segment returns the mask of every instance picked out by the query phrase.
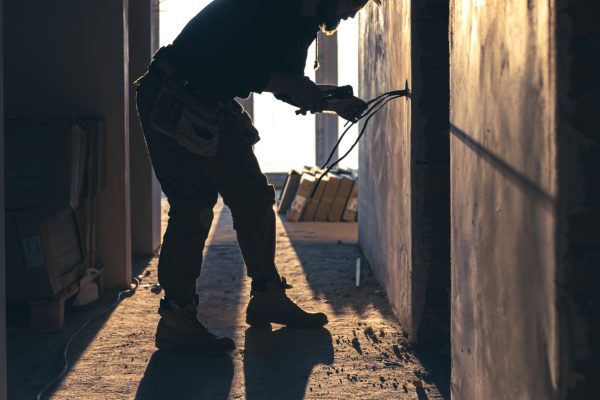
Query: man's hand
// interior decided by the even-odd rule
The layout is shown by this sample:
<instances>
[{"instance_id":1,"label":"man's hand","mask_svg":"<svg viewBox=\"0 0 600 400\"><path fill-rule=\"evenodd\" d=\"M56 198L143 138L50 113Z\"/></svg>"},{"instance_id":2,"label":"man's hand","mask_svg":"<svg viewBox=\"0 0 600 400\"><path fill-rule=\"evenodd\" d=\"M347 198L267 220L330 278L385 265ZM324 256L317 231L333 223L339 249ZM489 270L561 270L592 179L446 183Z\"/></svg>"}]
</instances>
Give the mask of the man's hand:
<instances>
[{"instance_id":1,"label":"man's hand","mask_svg":"<svg viewBox=\"0 0 600 400\"><path fill-rule=\"evenodd\" d=\"M343 118L349 121L356 122L356 118L367 108L367 104L361 99L356 97L344 99L339 99L330 103L326 108L327 110L334 111L338 115Z\"/></svg>"},{"instance_id":2,"label":"man's hand","mask_svg":"<svg viewBox=\"0 0 600 400\"><path fill-rule=\"evenodd\" d=\"M309 111L312 113L321 112L326 108L327 104L321 91L314 82L307 77L294 74L276 71L272 73L271 77L264 91L286 95L300 109Z\"/></svg>"}]
</instances>

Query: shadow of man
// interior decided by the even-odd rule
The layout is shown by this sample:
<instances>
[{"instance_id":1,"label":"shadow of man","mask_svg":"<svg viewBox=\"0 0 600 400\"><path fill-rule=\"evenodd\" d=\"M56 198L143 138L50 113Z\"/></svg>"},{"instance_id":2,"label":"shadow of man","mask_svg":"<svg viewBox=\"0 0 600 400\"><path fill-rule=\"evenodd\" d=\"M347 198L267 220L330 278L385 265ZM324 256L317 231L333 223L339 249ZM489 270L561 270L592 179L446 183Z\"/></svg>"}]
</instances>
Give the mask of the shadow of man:
<instances>
[{"instance_id":1,"label":"shadow of man","mask_svg":"<svg viewBox=\"0 0 600 400\"><path fill-rule=\"evenodd\" d=\"M268 328L256 328L252 327L246 330L245 344L244 368L246 391L246 398L251 399L284 399L289 400L304 399L308 380L314 366L320 364L332 365L334 358L331 333L325 328L303 330L286 328L273 331Z\"/></svg>"},{"instance_id":2,"label":"shadow of man","mask_svg":"<svg viewBox=\"0 0 600 400\"><path fill-rule=\"evenodd\" d=\"M142 379L139 384L135 399L139 400L168 399L175 399L216 400L227 399L230 391L234 370L233 362L230 356L206 357L200 357L196 355L162 351L158 350L152 355Z\"/></svg>"}]
</instances>

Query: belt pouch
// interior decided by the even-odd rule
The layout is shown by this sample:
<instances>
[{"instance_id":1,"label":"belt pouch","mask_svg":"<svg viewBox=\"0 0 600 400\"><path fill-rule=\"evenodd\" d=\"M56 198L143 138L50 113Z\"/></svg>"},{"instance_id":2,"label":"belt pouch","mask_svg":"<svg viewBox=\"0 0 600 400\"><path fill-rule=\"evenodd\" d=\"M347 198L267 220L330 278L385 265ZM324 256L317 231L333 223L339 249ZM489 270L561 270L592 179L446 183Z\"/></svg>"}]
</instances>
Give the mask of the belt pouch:
<instances>
[{"instance_id":1,"label":"belt pouch","mask_svg":"<svg viewBox=\"0 0 600 400\"><path fill-rule=\"evenodd\" d=\"M219 120L217 106L213 109L201 103L172 82L167 81L162 83L161 88L151 115L152 129L175 140L182 146L191 152L206 157L213 157L217 155L219 139Z\"/></svg>"}]
</instances>

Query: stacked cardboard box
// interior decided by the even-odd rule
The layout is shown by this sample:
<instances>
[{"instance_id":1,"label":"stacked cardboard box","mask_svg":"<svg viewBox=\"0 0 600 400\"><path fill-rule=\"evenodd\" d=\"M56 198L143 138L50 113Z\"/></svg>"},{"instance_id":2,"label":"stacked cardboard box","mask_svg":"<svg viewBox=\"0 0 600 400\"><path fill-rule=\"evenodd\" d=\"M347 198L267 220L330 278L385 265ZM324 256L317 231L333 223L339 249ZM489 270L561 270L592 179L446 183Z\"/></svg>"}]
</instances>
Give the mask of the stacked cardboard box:
<instances>
[{"instance_id":1,"label":"stacked cardboard box","mask_svg":"<svg viewBox=\"0 0 600 400\"><path fill-rule=\"evenodd\" d=\"M277 209L278 213L286 213L291 205L293 201L299 185L301 177L301 173L295 170L291 170L288 175L283 187L278 204L278 208Z\"/></svg>"},{"instance_id":2,"label":"stacked cardboard box","mask_svg":"<svg viewBox=\"0 0 600 400\"><path fill-rule=\"evenodd\" d=\"M310 196L316 182L316 178L308 173L303 173L301 177L299 185L295 195L294 200L291 206L287 212L287 220L291 222L295 222L299 221L304 211L306 204L307 200Z\"/></svg>"},{"instance_id":3,"label":"stacked cardboard box","mask_svg":"<svg viewBox=\"0 0 600 400\"><path fill-rule=\"evenodd\" d=\"M5 205L7 210L44 208L48 210L55 210L65 207L77 208L83 175L86 140L86 133L80 125L66 121L58 120L8 119L6 123L6 176L6 200Z\"/></svg>"},{"instance_id":4,"label":"stacked cardboard box","mask_svg":"<svg viewBox=\"0 0 600 400\"><path fill-rule=\"evenodd\" d=\"M10 212L7 216L7 283L7 297L10 302L24 301L30 299L53 298L69 285L77 280L81 276L85 258L82 240L75 212L68 207L60 211L51 213L46 212L41 209Z\"/></svg>"},{"instance_id":5,"label":"stacked cardboard box","mask_svg":"<svg viewBox=\"0 0 600 400\"><path fill-rule=\"evenodd\" d=\"M86 273L86 269L95 265L95 229L97 217L97 199L102 187L102 161L103 122L98 119L10 119L6 121L5 136L6 175L7 265L7 298L9 302L28 301L38 303L43 300L58 302L64 300L65 292L72 292L73 286Z\"/></svg>"},{"instance_id":6,"label":"stacked cardboard box","mask_svg":"<svg viewBox=\"0 0 600 400\"><path fill-rule=\"evenodd\" d=\"M357 220L358 208L358 186L359 182L357 177L357 179L355 179L342 216L342 220L345 222L352 222Z\"/></svg>"},{"instance_id":7,"label":"stacked cardboard box","mask_svg":"<svg viewBox=\"0 0 600 400\"><path fill-rule=\"evenodd\" d=\"M303 213L301 217L301 221L315 221L316 214L324 192L329 180L329 176L324 176L321 180L320 184L317 187L312 197L309 196Z\"/></svg>"},{"instance_id":8,"label":"stacked cardboard box","mask_svg":"<svg viewBox=\"0 0 600 400\"><path fill-rule=\"evenodd\" d=\"M287 220L291 222L304 221L343 222L355 222L357 217L357 207L358 179L353 171L337 170L331 172L319 179L325 171L317 167L306 167L301 170L291 170L279 200L278 212L287 214Z\"/></svg>"}]
</instances>

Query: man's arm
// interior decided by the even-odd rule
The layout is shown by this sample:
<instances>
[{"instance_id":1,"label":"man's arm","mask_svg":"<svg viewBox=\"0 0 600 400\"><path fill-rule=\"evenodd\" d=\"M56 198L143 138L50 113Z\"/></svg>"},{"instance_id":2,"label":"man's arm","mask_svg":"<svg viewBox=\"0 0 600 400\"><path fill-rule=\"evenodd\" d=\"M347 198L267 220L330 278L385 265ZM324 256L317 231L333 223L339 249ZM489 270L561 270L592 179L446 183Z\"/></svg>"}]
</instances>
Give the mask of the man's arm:
<instances>
[{"instance_id":1,"label":"man's arm","mask_svg":"<svg viewBox=\"0 0 600 400\"><path fill-rule=\"evenodd\" d=\"M307 110L313 113L325 111L333 111L341 117L347 120L352 120L361 112L366 108L366 103L362 100L356 97L341 99L331 102L327 102L323 95L323 90L330 90L336 88L336 86L328 85L317 85L308 78L297 74L276 71L271 74L269 81L263 91L274 93L278 99L285 101L303 110Z\"/></svg>"},{"instance_id":2,"label":"man's arm","mask_svg":"<svg viewBox=\"0 0 600 400\"><path fill-rule=\"evenodd\" d=\"M277 95L285 95L278 98L282 99L289 98L288 102L304 110L307 110L313 113L323 111L327 105L322 93L318 86L307 77L300 75L286 72L274 71L263 91L271 92Z\"/></svg>"}]
</instances>

